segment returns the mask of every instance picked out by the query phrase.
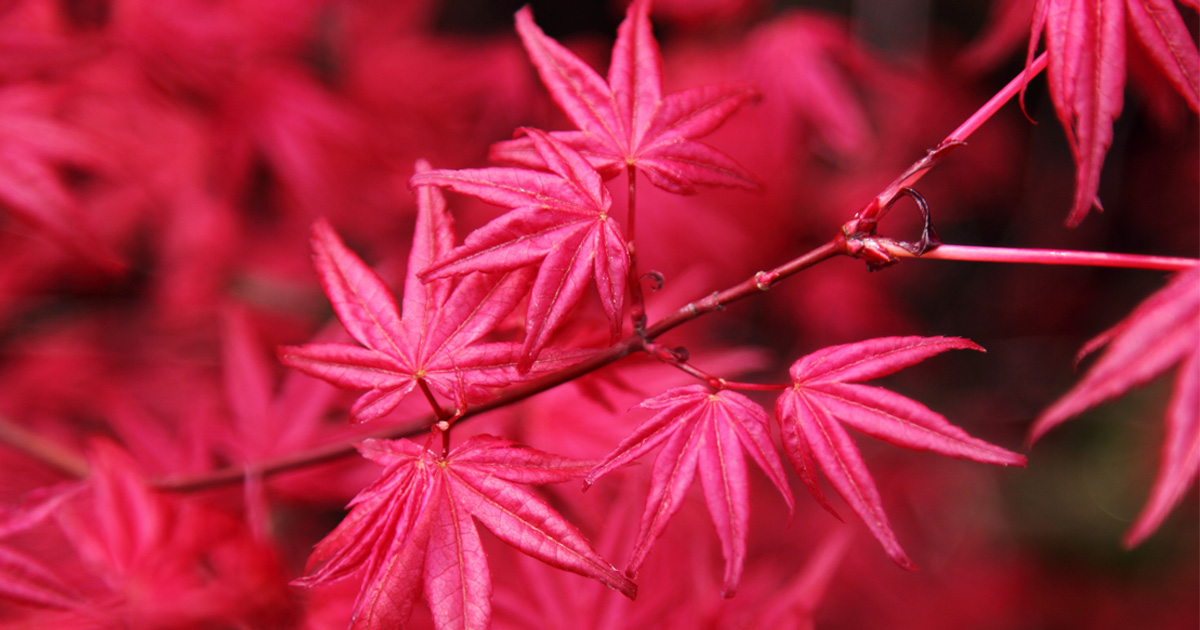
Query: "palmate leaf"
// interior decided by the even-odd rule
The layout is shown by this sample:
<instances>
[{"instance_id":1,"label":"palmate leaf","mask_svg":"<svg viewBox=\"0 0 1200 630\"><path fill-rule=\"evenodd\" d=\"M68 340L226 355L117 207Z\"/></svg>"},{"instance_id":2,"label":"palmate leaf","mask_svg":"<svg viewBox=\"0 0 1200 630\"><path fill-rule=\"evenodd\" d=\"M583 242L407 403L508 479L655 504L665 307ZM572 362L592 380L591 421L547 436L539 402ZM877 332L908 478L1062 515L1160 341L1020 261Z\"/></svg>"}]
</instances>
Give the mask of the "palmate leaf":
<instances>
[{"instance_id":1,"label":"palmate leaf","mask_svg":"<svg viewBox=\"0 0 1200 630\"><path fill-rule=\"evenodd\" d=\"M521 350L521 369L526 369L548 344L551 336L565 321L568 314L582 297L589 280L593 278L614 337L619 333L629 262L625 239L617 222L610 215L611 197L598 174L579 153L551 135L535 129L524 129L550 173L517 168L496 168L428 171L415 173L409 183L418 190L437 184L512 210L470 234L463 245L437 258L437 262L425 267L419 276L429 282L445 281L448 277L475 272L505 272L538 266L527 310L524 345Z\"/></svg>"},{"instance_id":2,"label":"palmate leaf","mask_svg":"<svg viewBox=\"0 0 1200 630\"><path fill-rule=\"evenodd\" d=\"M517 30L547 90L580 131L551 132L552 136L583 154L606 180L631 167L643 172L656 186L680 194L694 194L696 184L759 188L757 180L733 159L696 139L714 131L743 103L758 97L757 89L745 84L713 85L690 89L662 97L662 59L649 22L650 1L634 0L618 30L607 81L566 48L544 34L536 25L528 5L516 13ZM491 151L491 159L541 169L545 163L529 137L495 144Z\"/></svg>"},{"instance_id":3,"label":"palmate leaf","mask_svg":"<svg viewBox=\"0 0 1200 630\"><path fill-rule=\"evenodd\" d=\"M1093 207L1101 208L1097 195L1102 164L1113 139L1113 121L1122 111L1126 72L1127 31L1131 30L1154 63L1195 112L1200 110L1200 53L1174 3L1169 0L1037 0L1026 62L1028 66L1044 29L1049 57L1048 82L1058 118L1064 127L1077 165L1075 197L1067 221L1068 226L1078 225Z\"/></svg>"},{"instance_id":4,"label":"palmate leaf","mask_svg":"<svg viewBox=\"0 0 1200 630\"><path fill-rule=\"evenodd\" d=\"M746 451L780 491L791 512L795 506L780 461L770 438L766 413L761 407L741 394L726 390L714 392L701 384L671 389L644 402L639 406L658 411L621 442L613 452L588 472L585 483L589 486L605 474L663 445L655 462L649 497L626 573L635 576L652 546L681 505L686 492L698 474L711 517L721 543L726 562L723 597L734 597L744 566L749 516L749 478L742 451Z\"/></svg>"},{"instance_id":5,"label":"palmate leaf","mask_svg":"<svg viewBox=\"0 0 1200 630\"><path fill-rule=\"evenodd\" d=\"M1035 441L1052 428L1100 403L1120 396L1178 364L1180 368L1166 418L1166 429L1159 471L1148 502L1124 537L1125 546L1134 547L1152 534L1179 502L1200 471L1200 266L1174 276L1168 285L1145 300L1125 319L1087 344L1081 352L1084 356L1104 345L1108 349L1075 386L1041 415L1030 430L1030 442Z\"/></svg>"},{"instance_id":6,"label":"palmate leaf","mask_svg":"<svg viewBox=\"0 0 1200 630\"><path fill-rule=\"evenodd\" d=\"M915 568L895 538L874 482L856 446L842 425L847 424L859 431L898 446L993 464L1024 466L1025 457L972 437L918 402L883 389L852 382L881 377L950 349L983 349L966 339L939 337L886 337L822 349L798 360L790 370L794 385L778 398L776 410L787 454L806 486L826 509L832 510L817 486L817 465L851 508L858 514L892 559L905 568Z\"/></svg>"},{"instance_id":7,"label":"palmate leaf","mask_svg":"<svg viewBox=\"0 0 1200 630\"><path fill-rule=\"evenodd\" d=\"M351 629L402 628L422 591L437 628L488 628L491 616L491 576L474 520L478 520L500 539L519 550L554 567L593 578L633 599L637 586L596 553L580 532L542 499L516 484L560 483L581 476L588 464L543 452L491 436L475 436L443 457L411 441L368 440L359 447L364 456L386 467L379 479L356 496L346 519L314 549L304 577L294 582L304 587L332 583L359 571L366 571L364 585L355 604Z\"/></svg>"},{"instance_id":8,"label":"palmate leaf","mask_svg":"<svg viewBox=\"0 0 1200 630\"><path fill-rule=\"evenodd\" d=\"M454 241L451 219L436 188L418 190L418 219L403 297L404 311L402 316L393 297L379 276L343 244L326 220L319 220L313 227L314 260L320 279L336 313L350 335L364 347L341 344L313 344L279 349L281 362L343 387L367 390L354 405L351 415L359 421L379 418L390 411L423 382L434 392L459 406L488 397L488 388L504 386L527 378L516 370L521 346L508 342L479 342L521 299L529 282L529 274L520 271L506 274L471 274L461 279L444 278L425 283L417 277L417 272L448 252ZM537 363L538 370L560 366L570 356L556 354Z\"/></svg>"}]
</instances>

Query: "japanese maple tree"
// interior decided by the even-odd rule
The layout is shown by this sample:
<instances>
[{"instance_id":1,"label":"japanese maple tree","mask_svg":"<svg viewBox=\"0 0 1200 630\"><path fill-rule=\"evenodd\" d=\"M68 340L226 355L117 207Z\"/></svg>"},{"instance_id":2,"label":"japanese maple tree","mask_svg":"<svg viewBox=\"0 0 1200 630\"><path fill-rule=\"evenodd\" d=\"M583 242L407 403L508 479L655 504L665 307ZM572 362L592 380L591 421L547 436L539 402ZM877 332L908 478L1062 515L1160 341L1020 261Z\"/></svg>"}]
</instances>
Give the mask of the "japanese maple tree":
<instances>
[{"instance_id":1,"label":"japanese maple tree","mask_svg":"<svg viewBox=\"0 0 1200 630\"><path fill-rule=\"evenodd\" d=\"M0 626L16 628L563 628L1199 628L1196 478L1200 472L1200 102L1195 0L994 0L982 32L974 3L785 7L749 0L497 5L444 2L15 1L0 3L0 583Z\"/></svg>"}]
</instances>

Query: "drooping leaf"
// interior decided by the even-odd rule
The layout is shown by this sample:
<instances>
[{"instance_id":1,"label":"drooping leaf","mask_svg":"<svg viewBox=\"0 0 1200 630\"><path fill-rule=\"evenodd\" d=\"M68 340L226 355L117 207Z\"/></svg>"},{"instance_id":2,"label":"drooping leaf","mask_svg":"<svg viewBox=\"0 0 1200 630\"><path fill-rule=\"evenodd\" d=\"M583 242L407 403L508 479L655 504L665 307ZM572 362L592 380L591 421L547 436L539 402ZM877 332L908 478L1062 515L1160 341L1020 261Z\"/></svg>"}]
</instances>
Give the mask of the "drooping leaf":
<instances>
[{"instance_id":1,"label":"drooping leaf","mask_svg":"<svg viewBox=\"0 0 1200 630\"><path fill-rule=\"evenodd\" d=\"M1173 87L1185 100L1193 111L1200 111L1200 52L1178 10L1172 0L1128 0L1127 11L1129 22L1140 43Z\"/></svg>"},{"instance_id":2,"label":"drooping leaf","mask_svg":"<svg viewBox=\"0 0 1200 630\"><path fill-rule=\"evenodd\" d=\"M1077 167L1075 196L1067 220L1067 226L1077 226L1093 207L1102 208L1097 197L1103 161L1113 139L1113 121L1122 112L1126 72L1127 21L1150 57L1194 111L1199 111L1200 54L1175 5L1168 0L1039 0L1035 7L1027 61L1028 66L1044 29L1049 60L1047 73L1051 96L1058 118L1064 127Z\"/></svg>"},{"instance_id":3,"label":"drooping leaf","mask_svg":"<svg viewBox=\"0 0 1200 630\"><path fill-rule=\"evenodd\" d=\"M547 35L534 23L531 11L527 6L516 13L517 30L547 90L580 131L550 133L585 156L606 180L629 168L642 172L657 186L679 194L694 194L696 184L759 188L756 178L731 158L708 145L694 140L714 131L743 103L758 97L757 89L745 84L713 85L690 89L662 97L662 60L649 20L650 1L637 0L629 5L625 20L620 25L606 81L578 57ZM529 137L495 144L491 152L491 159L541 168L545 162Z\"/></svg>"},{"instance_id":4,"label":"drooping leaf","mask_svg":"<svg viewBox=\"0 0 1200 630\"><path fill-rule=\"evenodd\" d=\"M421 272L421 278L433 282L445 282L448 277L473 272L507 272L538 265L528 306L521 360L523 370L548 344L551 337L583 295L589 279L593 278L614 337L619 333L629 260L624 237L617 222L610 216L611 197L595 170L576 150L551 135L535 129L525 129L535 149L551 173L515 168L496 168L428 171L415 174L409 183L419 190L436 184L513 210L468 235L463 245L443 255Z\"/></svg>"},{"instance_id":5,"label":"drooping leaf","mask_svg":"<svg viewBox=\"0 0 1200 630\"><path fill-rule=\"evenodd\" d=\"M726 563L723 597L733 597L736 592L745 560L749 515L749 481L742 451L746 450L780 492L792 512L794 504L782 467L769 435L767 415L760 406L738 393L726 390L714 392L701 384L671 389L644 402L639 406L658 411L622 441L613 452L588 472L585 484L590 485L612 470L664 445L656 459L649 496L627 571L634 576L655 541L661 536L668 522L681 505L686 492L698 474L711 517L721 543Z\"/></svg>"},{"instance_id":6,"label":"drooping leaf","mask_svg":"<svg viewBox=\"0 0 1200 630\"><path fill-rule=\"evenodd\" d=\"M524 553L557 568L593 578L633 599L637 586L596 553L580 532L542 499L516 484L551 484L579 477L587 465L490 436L475 436L443 457L407 440L390 441L368 440L359 447L364 456L386 467L382 476L352 500L350 513L338 527L315 547L304 576L295 583L304 587L332 583L359 571L365 571L365 583L355 604L352 628L402 628L422 591L438 628L487 628L491 618L491 576L475 524L476 519L500 539Z\"/></svg>"},{"instance_id":7,"label":"drooping leaf","mask_svg":"<svg viewBox=\"0 0 1200 630\"><path fill-rule=\"evenodd\" d=\"M367 390L354 405L351 415L361 422L386 415L422 382L433 392L461 407L489 396L488 388L504 386L523 379L516 368L521 346L510 342L479 342L515 305L524 293L529 280L526 273L470 274L462 278L442 278L424 284L416 274L431 261L445 255L453 241L452 223L437 189L424 189L418 194L418 221L403 295L404 315L381 278L344 245L328 223L320 219L313 227L314 259L320 278L335 311L350 335L364 347L341 344L317 344L280 348L280 358L285 364L343 387ZM558 359L548 358L539 363L539 369L554 367Z\"/></svg>"},{"instance_id":8,"label":"drooping leaf","mask_svg":"<svg viewBox=\"0 0 1200 630\"><path fill-rule=\"evenodd\" d=\"M1112 123L1122 110L1125 70L1124 2L1120 0L1099 0L1095 2L1049 2L1045 16L1047 47L1051 52L1047 71L1051 94L1058 117L1065 129L1077 167L1075 197L1066 223L1071 226L1078 225L1092 207L1101 208L1097 195L1103 160L1112 142Z\"/></svg>"},{"instance_id":9,"label":"drooping leaf","mask_svg":"<svg viewBox=\"0 0 1200 630\"><path fill-rule=\"evenodd\" d=\"M1040 415L1030 431L1030 442L1035 441L1052 428L1094 406L1122 395L1143 384L1177 364L1181 366L1167 414L1165 435L1159 471L1148 502L1123 539L1127 547L1134 547L1152 534L1182 498L1200 471L1200 314L1200 266L1174 276L1168 285L1145 300L1125 319L1087 344L1080 354L1087 354L1105 345L1105 352L1072 389Z\"/></svg>"},{"instance_id":10,"label":"drooping leaf","mask_svg":"<svg viewBox=\"0 0 1200 630\"><path fill-rule=\"evenodd\" d=\"M846 424L859 431L898 446L993 464L1024 466L1025 457L974 438L922 404L884 389L852 382L881 377L950 349L983 349L966 339L939 337L887 337L825 348L800 359L790 369L793 385L779 397L776 409L786 452L810 491L816 488L817 474L813 460L898 565L908 568L915 567L894 536L874 481L857 447L842 425ZM826 508L831 509L817 490L813 494Z\"/></svg>"}]
</instances>

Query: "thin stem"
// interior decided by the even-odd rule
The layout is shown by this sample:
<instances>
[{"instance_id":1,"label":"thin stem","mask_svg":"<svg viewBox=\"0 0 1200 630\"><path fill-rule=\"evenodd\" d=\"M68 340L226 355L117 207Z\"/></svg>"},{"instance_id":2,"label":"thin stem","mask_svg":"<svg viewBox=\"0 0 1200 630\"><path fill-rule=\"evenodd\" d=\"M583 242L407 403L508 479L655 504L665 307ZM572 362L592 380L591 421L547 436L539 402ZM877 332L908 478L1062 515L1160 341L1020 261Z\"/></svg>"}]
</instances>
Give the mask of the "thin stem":
<instances>
[{"instance_id":1,"label":"thin stem","mask_svg":"<svg viewBox=\"0 0 1200 630\"><path fill-rule=\"evenodd\" d=\"M948 135L944 142L963 142L1013 97L1020 93L1028 83L1032 79L1046 68L1048 61L1048 52L1043 52L1030 65L1027 71L1014 78L970 117Z\"/></svg>"},{"instance_id":2,"label":"thin stem","mask_svg":"<svg viewBox=\"0 0 1200 630\"><path fill-rule=\"evenodd\" d=\"M747 391L780 391L785 390L793 386L793 383L779 384L765 384L730 381L724 381L724 387L728 389Z\"/></svg>"},{"instance_id":3,"label":"thin stem","mask_svg":"<svg viewBox=\"0 0 1200 630\"><path fill-rule=\"evenodd\" d=\"M667 361L666 363L699 380L703 381L710 387L717 390L725 388L726 381L688 363L677 361Z\"/></svg>"},{"instance_id":4,"label":"thin stem","mask_svg":"<svg viewBox=\"0 0 1200 630\"><path fill-rule=\"evenodd\" d=\"M631 319L634 333L639 335L644 333L647 321L643 293L641 287L641 278L638 269L635 241L636 229L636 168L633 164L629 164L627 169L628 189L626 243L626 247L629 258L628 283L631 306Z\"/></svg>"},{"instance_id":5,"label":"thin stem","mask_svg":"<svg viewBox=\"0 0 1200 630\"><path fill-rule=\"evenodd\" d=\"M838 255L847 253L845 240L834 239L772 270L758 273L753 277L722 291L715 292L706 298L689 303L674 313L663 318L647 328L646 339L653 339L680 325L709 312L722 309L727 305L753 295L769 290L776 282Z\"/></svg>"},{"instance_id":6,"label":"thin stem","mask_svg":"<svg viewBox=\"0 0 1200 630\"><path fill-rule=\"evenodd\" d=\"M436 399L428 384L424 378L417 378L416 382L419 388L430 405L438 421L445 421L451 418L452 414L443 409Z\"/></svg>"},{"instance_id":7,"label":"thin stem","mask_svg":"<svg viewBox=\"0 0 1200 630\"><path fill-rule=\"evenodd\" d=\"M725 305L768 290L774 283L837 255L846 253L844 242L835 239L768 272L759 272L752 277L723 291L716 292L706 298L690 303L648 327L644 335L634 334L578 363L566 367L537 379L506 389L494 399L467 409L457 419L463 420L509 405L596 371L633 353L645 350L649 342L676 327L709 312L722 309ZM340 441L255 464L254 469L264 477L328 462L357 454L355 445L367 439L395 439L411 437L423 432L438 419L431 414L401 425L378 428ZM161 489L182 492L192 492L242 482L246 468L236 466L198 475L172 477L158 480L154 485Z\"/></svg>"},{"instance_id":8,"label":"thin stem","mask_svg":"<svg viewBox=\"0 0 1200 630\"><path fill-rule=\"evenodd\" d=\"M0 415L0 441L19 451L32 457L71 477L78 478L87 478L89 471L88 464L85 460L69 450L5 418Z\"/></svg>"},{"instance_id":9,"label":"thin stem","mask_svg":"<svg viewBox=\"0 0 1200 630\"><path fill-rule=\"evenodd\" d=\"M450 444L449 433L453 415L442 408L436 399L432 391L427 382L424 378L417 378L417 385L431 406L437 419L435 426L437 431L441 433L442 443L442 456L446 457L450 449Z\"/></svg>"},{"instance_id":10,"label":"thin stem","mask_svg":"<svg viewBox=\"0 0 1200 630\"><path fill-rule=\"evenodd\" d=\"M699 380L703 381L710 387L715 390L729 389L747 391L779 391L789 388L793 384L764 384L730 381L707 372L689 363L681 361L669 361L665 362Z\"/></svg>"},{"instance_id":11,"label":"thin stem","mask_svg":"<svg viewBox=\"0 0 1200 630\"><path fill-rule=\"evenodd\" d=\"M1013 79L965 121L955 129L936 147L912 164L909 168L857 213L855 219L870 224L877 221L904 188L913 186L919 180L954 148L960 146L1004 105L1021 91L1031 79L1045 69L1048 60L1047 53L1043 52L1031 63L1029 68Z\"/></svg>"},{"instance_id":12,"label":"thin stem","mask_svg":"<svg viewBox=\"0 0 1200 630\"><path fill-rule=\"evenodd\" d=\"M1085 266L1175 271L1187 269L1200 264L1200 260L1187 258L1063 250L1030 249L953 245L944 245L918 256L904 248L885 242L888 252L897 257L910 258L987 262Z\"/></svg>"}]
</instances>

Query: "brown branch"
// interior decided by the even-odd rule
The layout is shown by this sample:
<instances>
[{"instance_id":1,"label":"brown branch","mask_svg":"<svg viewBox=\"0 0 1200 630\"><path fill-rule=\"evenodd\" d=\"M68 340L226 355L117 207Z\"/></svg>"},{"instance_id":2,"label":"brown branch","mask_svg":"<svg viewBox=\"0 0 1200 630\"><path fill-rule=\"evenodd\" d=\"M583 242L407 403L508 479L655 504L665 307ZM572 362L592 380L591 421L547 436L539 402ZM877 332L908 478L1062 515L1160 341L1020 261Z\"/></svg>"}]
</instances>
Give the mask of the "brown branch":
<instances>
[{"instance_id":1,"label":"brown branch","mask_svg":"<svg viewBox=\"0 0 1200 630\"><path fill-rule=\"evenodd\" d=\"M83 479L89 475L89 468L86 460L75 453L5 418L0 415L0 441L23 453L28 455L71 477Z\"/></svg>"},{"instance_id":2,"label":"brown branch","mask_svg":"<svg viewBox=\"0 0 1200 630\"><path fill-rule=\"evenodd\" d=\"M506 389L494 399L466 410L459 418L458 422L520 401L598 370L636 352L645 351L648 342L676 327L710 312L722 309L726 305L767 290L776 282L844 252L844 243L835 240L821 246L768 272L760 272L751 278L725 290L688 304L649 327L644 336L634 334L584 360L532 381ZM352 456L357 453L356 444L366 439L397 439L415 436L426 431L438 419L432 412L401 427L393 426L376 429L330 444L241 467L232 467L201 474L164 478L154 483L160 489L182 492L191 492L241 482L249 470L264 477Z\"/></svg>"}]
</instances>

